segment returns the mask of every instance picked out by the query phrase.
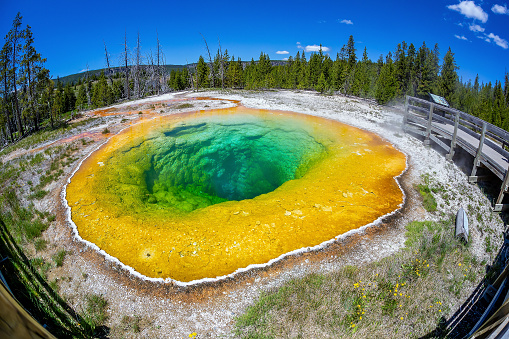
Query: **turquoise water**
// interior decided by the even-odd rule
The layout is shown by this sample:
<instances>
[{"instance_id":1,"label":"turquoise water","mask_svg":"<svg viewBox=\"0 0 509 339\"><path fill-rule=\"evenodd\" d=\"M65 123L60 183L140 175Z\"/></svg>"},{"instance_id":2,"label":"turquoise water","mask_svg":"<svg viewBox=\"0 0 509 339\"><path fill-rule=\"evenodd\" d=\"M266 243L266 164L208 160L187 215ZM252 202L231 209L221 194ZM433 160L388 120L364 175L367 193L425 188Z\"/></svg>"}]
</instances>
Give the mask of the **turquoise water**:
<instances>
[{"instance_id":1,"label":"turquoise water","mask_svg":"<svg viewBox=\"0 0 509 339\"><path fill-rule=\"evenodd\" d=\"M146 201L150 203L170 206L187 212L225 201L251 199L257 196L273 191L287 181L300 178L318 161L326 155L326 147L316 140L304 129L297 126L287 118L280 121L261 119L250 115L229 117L228 122L223 122L223 116L213 117L191 123L180 123L167 129L162 128L160 132L139 145L133 145L125 155L132 160L137 152L143 158L149 157L149 164L142 174L148 192Z\"/></svg>"}]
</instances>

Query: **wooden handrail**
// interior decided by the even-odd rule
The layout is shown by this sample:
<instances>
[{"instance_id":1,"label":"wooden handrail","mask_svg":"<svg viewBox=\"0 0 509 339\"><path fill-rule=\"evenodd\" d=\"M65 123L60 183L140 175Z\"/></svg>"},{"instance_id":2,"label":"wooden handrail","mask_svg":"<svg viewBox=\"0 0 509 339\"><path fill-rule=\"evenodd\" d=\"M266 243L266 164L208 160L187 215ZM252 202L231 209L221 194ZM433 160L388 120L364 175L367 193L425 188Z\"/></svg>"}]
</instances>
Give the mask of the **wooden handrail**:
<instances>
[{"instance_id":1,"label":"wooden handrail","mask_svg":"<svg viewBox=\"0 0 509 339\"><path fill-rule=\"evenodd\" d=\"M509 133L501 128L469 114L453 108L440 105L423 99L406 95L405 102L404 130L424 136L424 144L428 146L432 140L447 152L446 158L451 161L458 145L475 157L472 171L469 177L470 183L480 180L476 175L478 166L485 166L505 183L501 186L501 192L495 205L495 211L501 211L503 197L508 189L509 177L509 152L505 150L505 145L509 145ZM450 145L444 142L444 139L450 140Z\"/></svg>"}]
</instances>

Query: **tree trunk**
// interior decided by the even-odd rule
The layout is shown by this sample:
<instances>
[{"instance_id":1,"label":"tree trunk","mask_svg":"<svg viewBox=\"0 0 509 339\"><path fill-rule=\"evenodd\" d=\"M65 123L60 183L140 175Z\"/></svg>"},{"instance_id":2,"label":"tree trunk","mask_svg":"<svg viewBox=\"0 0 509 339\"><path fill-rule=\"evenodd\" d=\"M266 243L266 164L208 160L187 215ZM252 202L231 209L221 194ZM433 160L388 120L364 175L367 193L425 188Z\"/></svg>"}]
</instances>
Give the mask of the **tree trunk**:
<instances>
[{"instance_id":1,"label":"tree trunk","mask_svg":"<svg viewBox=\"0 0 509 339\"><path fill-rule=\"evenodd\" d=\"M111 67L110 66L109 57L106 45L104 39L103 41L105 50L105 54L106 64L108 72L108 76L107 74L110 84L110 86L113 87L113 82L111 77L112 75Z\"/></svg>"},{"instance_id":2,"label":"tree trunk","mask_svg":"<svg viewBox=\"0 0 509 339\"><path fill-rule=\"evenodd\" d=\"M24 132L23 125L22 125L20 109L18 99L16 72L16 63L17 39L18 41L17 32L17 28L15 31L15 38L13 41L13 76L14 98L14 106L15 104L14 111L15 115L19 134L18 137L20 138L23 136Z\"/></svg>"},{"instance_id":3,"label":"tree trunk","mask_svg":"<svg viewBox=\"0 0 509 339\"><path fill-rule=\"evenodd\" d=\"M209 63L210 71L212 74L212 79L216 78L215 77L213 66L212 60L209 48L206 40L202 34L200 33L206 45L207 50L209 58ZM209 83L209 88L210 86L210 81Z\"/></svg>"},{"instance_id":4,"label":"tree trunk","mask_svg":"<svg viewBox=\"0 0 509 339\"><path fill-rule=\"evenodd\" d=\"M124 70L125 74L125 88L128 101L130 98L130 89L129 78L128 59L129 59L127 45L127 37L125 32L124 47L124 56L125 66Z\"/></svg>"}]
</instances>

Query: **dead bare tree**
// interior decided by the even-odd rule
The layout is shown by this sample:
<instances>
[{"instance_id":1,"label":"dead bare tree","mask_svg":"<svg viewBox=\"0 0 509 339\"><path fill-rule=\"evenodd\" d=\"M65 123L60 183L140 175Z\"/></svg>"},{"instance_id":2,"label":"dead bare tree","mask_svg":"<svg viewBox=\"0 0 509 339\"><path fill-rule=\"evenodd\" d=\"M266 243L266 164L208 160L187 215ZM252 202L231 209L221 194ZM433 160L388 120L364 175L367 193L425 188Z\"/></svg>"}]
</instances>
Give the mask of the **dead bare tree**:
<instances>
[{"instance_id":1,"label":"dead bare tree","mask_svg":"<svg viewBox=\"0 0 509 339\"><path fill-rule=\"evenodd\" d=\"M205 43L207 49L209 60L209 66L212 77L213 80L215 78L214 67L213 69L213 64L209 48L206 40L204 36L200 33Z\"/></svg>"},{"instance_id":2,"label":"dead bare tree","mask_svg":"<svg viewBox=\"0 0 509 339\"><path fill-rule=\"evenodd\" d=\"M165 66L166 64L165 56L161 48L161 60L160 77L161 75L160 88L162 93L166 93L168 91L167 76L167 71Z\"/></svg>"},{"instance_id":3,"label":"dead bare tree","mask_svg":"<svg viewBox=\"0 0 509 339\"><path fill-rule=\"evenodd\" d=\"M158 77L157 70L154 63L154 58L151 50L146 56L147 62L148 63L145 67L145 71L146 83L148 88L148 92L151 94L157 92L158 84L157 85L158 79Z\"/></svg>"},{"instance_id":4,"label":"dead bare tree","mask_svg":"<svg viewBox=\"0 0 509 339\"><path fill-rule=\"evenodd\" d=\"M128 65L129 59L129 52L127 42L127 36L125 31L124 46L124 50L121 56L124 68L124 72L125 82L124 87L127 99L129 100L130 98L130 90L129 73L129 69Z\"/></svg>"},{"instance_id":5,"label":"dead bare tree","mask_svg":"<svg viewBox=\"0 0 509 339\"><path fill-rule=\"evenodd\" d=\"M160 68L161 56L161 48L157 30L156 30L157 50L157 59L156 76L157 80L156 84L156 88L157 94L160 94L161 88L161 84L160 82L162 77L162 73Z\"/></svg>"},{"instance_id":6,"label":"dead bare tree","mask_svg":"<svg viewBox=\"0 0 509 339\"><path fill-rule=\"evenodd\" d=\"M91 88L89 88L89 65L87 61L86 69L85 82L85 86L87 97L87 102L89 107L91 107Z\"/></svg>"},{"instance_id":7,"label":"dead bare tree","mask_svg":"<svg viewBox=\"0 0 509 339\"><path fill-rule=\"evenodd\" d=\"M141 91L142 89L141 80L142 75L141 68L142 59L141 52L140 35L138 31L135 53L134 68L133 74L134 72L134 91L137 98L143 97Z\"/></svg>"},{"instance_id":8,"label":"dead bare tree","mask_svg":"<svg viewBox=\"0 0 509 339\"><path fill-rule=\"evenodd\" d=\"M222 51L221 45L219 37L218 38L219 47L220 57L220 66L221 84L221 88L224 89L224 72L225 74L224 67L224 57Z\"/></svg>"},{"instance_id":9,"label":"dead bare tree","mask_svg":"<svg viewBox=\"0 0 509 339\"><path fill-rule=\"evenodd\" d=\"M108 53L106 44L104 40L103 41L103 42L105 50L105 58L107 69L107 75L111 86L113 86L112 75L112 71L110 65L109 59L109 55Z\"/></svg>"},{"instance_id":10,"label":"dead bare tree","mask_svg":"<svg viewBox=\"0 0 509 339\"><path fill-rule=\"evenodd\" d=\"M188 68L189 80L190 83L192 88L193 92L195 91L195 87L194 82L193 74L190 69L189 66L188 60L186 58L186 67Z\"/></svg>"}]
</instances>

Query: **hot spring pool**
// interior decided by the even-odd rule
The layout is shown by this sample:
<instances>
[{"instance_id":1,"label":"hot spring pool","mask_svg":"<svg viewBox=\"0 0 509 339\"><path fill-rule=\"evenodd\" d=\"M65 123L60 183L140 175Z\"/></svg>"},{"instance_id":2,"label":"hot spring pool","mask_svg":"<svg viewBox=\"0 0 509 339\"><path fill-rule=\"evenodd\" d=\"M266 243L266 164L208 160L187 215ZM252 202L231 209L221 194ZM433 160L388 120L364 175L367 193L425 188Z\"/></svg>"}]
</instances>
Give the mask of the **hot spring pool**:
<instances>
[{"instance_id":1,"label":"hot spring pool","mask_svg":"<svg viewBox=\"0 0 509 339\"><path fill-rule=\"evenodd\" d=\"M403 194L395 179L406 169L406 157L377 135L330 120L295 113L237 108L182 114L155 118L135 125L112 137L107 143L84 160L66 188L66 197L72 220L81 238L95 245L111 256L149 278L169 278L184 283L228 275L252 265L264 264L291 252L317 246L347 232L371 223L399 208L403 202Z\"/></svg>"}]
</instances>

